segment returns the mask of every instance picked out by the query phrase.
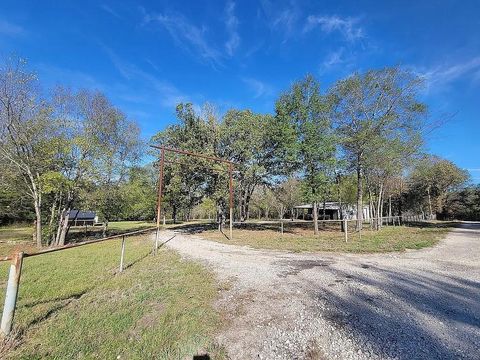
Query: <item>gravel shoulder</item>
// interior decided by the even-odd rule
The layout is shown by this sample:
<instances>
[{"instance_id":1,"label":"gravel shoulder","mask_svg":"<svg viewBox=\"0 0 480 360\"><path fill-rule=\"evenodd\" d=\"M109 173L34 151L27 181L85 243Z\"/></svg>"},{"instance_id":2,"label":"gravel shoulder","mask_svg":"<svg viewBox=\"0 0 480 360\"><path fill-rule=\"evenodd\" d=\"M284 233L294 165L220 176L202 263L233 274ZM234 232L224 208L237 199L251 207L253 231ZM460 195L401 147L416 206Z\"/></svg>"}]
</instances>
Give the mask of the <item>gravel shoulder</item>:
<instances>
[{"instance_id":1,"label":"gravel shoulder","mask_svg":"<svg viewBox=\"0 0 480 360\"><path fill-rule=\"evenodd\" d=\"M220 333L217 340L226 347L231 359L461 359L479 359L480 339L480 223L462 223L434 248L398 253L366 255L362 254L339 254L325 253L303 254L251 249L247 247L222 244L179 232L166 231L161 234L166 245L186 257L201 261L216 272L220 281L230 283L217 304L227 315L230 325Z\"/></svg>"}]
</instances>

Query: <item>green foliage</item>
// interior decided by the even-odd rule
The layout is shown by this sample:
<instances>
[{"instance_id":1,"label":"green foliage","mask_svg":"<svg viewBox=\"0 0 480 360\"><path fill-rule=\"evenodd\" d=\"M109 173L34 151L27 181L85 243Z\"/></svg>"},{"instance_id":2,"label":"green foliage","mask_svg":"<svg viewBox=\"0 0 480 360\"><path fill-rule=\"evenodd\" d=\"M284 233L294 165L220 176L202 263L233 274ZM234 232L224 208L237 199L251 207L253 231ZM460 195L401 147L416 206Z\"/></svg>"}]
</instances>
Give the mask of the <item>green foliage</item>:
<instances>
[{"instance_id":1,"label":"green foliage","mask_svg":"<svg viewBox=\"0 0 480 360\"><path fill-rule=\"evenodd\" d=\"M480 184L475 186L469 186L463 189L455 191L448 195L442 215L445 219L451 219L471 221L480 221Z\"/></svg>"},{"instance_id":2,"label":"green foliage","mask_svg":"<svg viewBox=\"0 0 480 360\"><path fill-rule=\"evenodd\" d=\"M408 200L426 208L431 205L433 212L441 213L446 211L445 207L448 194L461 188L469 180L469 175L467 171L458 167L451 161L434 156L425 156L417 162L410 175L409 182L409 191L406 195Z\"/></svg>"},{"instance_id":3,"label":"green foliage","mask_svg":"<svg viewBox=\"0 0 480 360\"><path fill-rule=\"evenodd\" d=\"M330 116L331 104L329 97L321 95L319 83L310 75L302 80L294 83L289 91L283 93L277 101L275 107L275 117L272 121L270 127L277 129L272 131L272 148L273 160L280 170L279 172L286 174L294 172L300 173L304 180L304 194L307 201L319 201L326 198L336 162L335 158L336 146L336 138L333 132Z\"/></svg>"}]
</instances>

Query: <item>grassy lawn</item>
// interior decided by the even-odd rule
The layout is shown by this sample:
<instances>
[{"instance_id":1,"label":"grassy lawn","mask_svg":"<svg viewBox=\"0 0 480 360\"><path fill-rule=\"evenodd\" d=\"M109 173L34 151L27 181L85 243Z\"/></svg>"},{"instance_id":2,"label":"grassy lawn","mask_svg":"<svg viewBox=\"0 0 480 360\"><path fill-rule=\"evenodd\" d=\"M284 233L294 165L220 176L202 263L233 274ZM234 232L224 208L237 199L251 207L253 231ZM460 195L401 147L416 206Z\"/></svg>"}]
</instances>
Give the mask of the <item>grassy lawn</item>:
<instances>
[{"instance_id":1,"label":"grassy lawn","mask_svg":"<svg viewBox=\"0 0 480 360\"><path fill-rule=\"evenodd\" d=\"M213 336L221 321L219 315L212 306L218 291L213 275L198 264L182 260L174 253L161 247L156 257L149 255L152 243L144 235L127 239L125 269L123 273L118 273L120 246L119 239L24 259L18 306L14 321L14 330L16 337L0 345L0 358L21 358L26 359L57 358L135 359L140 358L183 359L208 352L213 358L222 358L223 350L214 345ZM7 263L0 263L0 302L2 306L7 276Z\"/></svg>"},{"instance_id":2,"label":"grassy lawn","mask_svg":"<svg viewBox=\"0 0 480 360\"><path fill-rule=\"evenodd\" d=\"M156 222L140 221L116 221L114 222L110 222L108 223L108 227L109 231L118 232L126 232L139 230L156 226Z\"/></svg>"},{"instance_id":3,"label":"grassy lawn","mask_svg":"<svg viewBox=\"0 0 480 360\"><path fill-rule=\"evenodd\" d=\"M31 253L37 250L32 237L33 228L26 224L20 224L16 225L0 226L0 255L8 255L14 252L21 251L25 251ZM155 223L144 221L120 221L109 223L107 235L113 235L140 230L150 228L155 226ZM94 238L98 238L102 236L103 228L99 226L97 227L88 227L86 234L84 227L71 227L69 232L68 239L75 241L82 241Z\"/></svg>"},{"instance_id":4,"label":"grassy lawn","mask_svg":"<svg viewBox=\"0 0 480 360\"><path fill-rule=\"evenodd\" d=\"M29 225L23 224L13 225L4 226L0 227L0 255L7 255L15 251L25 250L26 251L34 251L35 245L33 242L32 233L32 229Z\"/></svg>"},{"instance_id":5,"label":"grassy lawn","mask_svg":"<svg viewBox=\"0 0 480 360\"><path fill-rule=\"evenodd\" d=\"M411 227L407 226L385 227L378 231L374 231L367 229L363 230L361 234L353 232L349 233L348 242L345 242L344 235L339 229L321 229L318 236L313 235L313 230L305 226L296 227L286 224L285 231L282 237L278 225L269 224L265 225L252 224L242 226L238 229L234 229L233 240L227 239L228 229L226 229L224 234L212 229L203 231L196 229L194 232L207 239L229 244L246 245L254 248L283 250L297 252L313 252L320 251L366 253L401 251L408 249L418 249L434 245L447 234L448 228L441 226Z\"/></svg>"}]
</instances>

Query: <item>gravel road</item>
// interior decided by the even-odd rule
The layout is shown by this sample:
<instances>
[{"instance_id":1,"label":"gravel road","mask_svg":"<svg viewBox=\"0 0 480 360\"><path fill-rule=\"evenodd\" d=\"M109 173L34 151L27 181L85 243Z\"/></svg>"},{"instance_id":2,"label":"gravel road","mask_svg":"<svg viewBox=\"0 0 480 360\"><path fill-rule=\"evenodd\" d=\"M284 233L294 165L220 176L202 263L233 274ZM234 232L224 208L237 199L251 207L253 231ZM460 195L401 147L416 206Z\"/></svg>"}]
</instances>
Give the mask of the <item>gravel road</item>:
<instances>
[{"instance_id":1,"label":"gravel road","mask_svg":"<svg viewBox=\"0 0 480 360\"><path fill-rule=\"evenodd\" d=\"M202 239L197 236L168 231L162 234L167 246L187 257L202 261L216 272L220 280L229 284L218 303L230 320L229 325L218 337L218 342L226 347L232 359L473 359L480 359L480 223L463 223L434 248L402 253L370 255L324 253L302 254L265 250L222 244Z\"/></svg>"}]
</instances>

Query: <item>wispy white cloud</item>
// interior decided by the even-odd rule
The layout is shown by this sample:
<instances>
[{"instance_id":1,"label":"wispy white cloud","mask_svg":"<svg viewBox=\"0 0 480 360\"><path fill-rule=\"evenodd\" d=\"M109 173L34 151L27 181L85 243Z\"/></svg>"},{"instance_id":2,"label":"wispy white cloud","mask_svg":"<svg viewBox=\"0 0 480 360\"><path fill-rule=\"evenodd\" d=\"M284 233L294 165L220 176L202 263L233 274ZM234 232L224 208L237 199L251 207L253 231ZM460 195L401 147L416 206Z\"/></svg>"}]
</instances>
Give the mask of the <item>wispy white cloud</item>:
<instances>
[{"instance_id":1,"label":"wispy white cloud","mask_svg":"<svg viewBox=\"0 0 480 360\"><path fill-rule=\"evenodd\" d=\"M111 7L106 4L101 4L100 7L102 9L111 15L121 20L122 18L117 11L116 11Z\"/></svg>"},{"instance_id":2,"label":"wispy white cloud","mask_svg":"<svg viewBox=\"0 0 480 360\"><path fill-rule=\"evenodd\" d=\"M238 33L238 27L239 23L238 19L235 14L235 2L229 1L226 6L225 11L225 24L229 37L225 45L226 51L229 56L233 56L234 53L240 44L240 37Z\"/></svg>"},{"instance_id":3,"label":"wispy white cloud","mask_svg":"<svg viewBox=\"0 0 480 360\"><path fill-rule=\"evenodd\" d=\"M480 55L467 61L450 64L439 65L428 69L416 67L412 67L414 72L425 78L427 85L427 90L431 90L434 86L437 88L442 88L449 85L451 83L468 75L473 74L472 79L475 80L475 76L480 70Z\"/></svg>"},{"instance_id":4,"label":"wispy white cloud","mask_svg":"<svg viewBox=\"0 0 480 360\"><path fill-rule=\"evenodd\" d=\"M199 55L202 59L207 61L214 65L219 65L221 62L222 54L215 47L211 45L207 39L207 28L203 26L199 27L189 22L187 18L180 14L173 13L171 14L145 14L144 19L144 23L158 23L166 29L177 45L185 50Z\"/></svg>"},{"instance_id":5,"label":"wispy white cloud","mask_svg":"<svg viewBox=\"0 0 480 360\"><path fill-rule=\"evenodd\" d=\"M300 10L294 1L287 6L280 6L277 2L273 2L269 0L261 0L261 8L265 17L267 24L271 30L282 34L284 38L283 41L284 43L297 33L298 23L301 17Z\"/></svg>"},{"instance_id":6,"label":"wispy white cloud","mask_svg":"<svg viewBox=\"0 0 480 360\"><path fill-rule=\"evenodd\" d=\"M359 19L355 18L342 18L338 16L321 16L309 15L303 30L305 32L309 32L318 27L324 32L328 34L334 32L339 32L343 37L349 41L353 41L358 39L364 37L364 30L358 25Z\"/></svg>"},{"instance_id":7,"label":"wispy white cloud","mask_svg":"<svg viewBox=\"0 0 480 360\"><path fill-rule=\"evenodd\" d=\"M467 171L474 172L480 172L480 168L471 168L466 170L469 170Z\"/></svg>"},{"instance_id":8,"label":"wispy white cloud","mask_svg":"<svg viewBox=\"0 0 480 360\"><path fill-rule=\"evenodd\" d=\"M22 35L26 32L24 28L22 26L0 19L0 34L6 35L9 36L15 36Z\"/></svg>"},{"instance_id":9,"label":"wispy white cloud","mask_svg":"<svg viewBox=\"0 0 480 360\"><path fill-rule=\"evenodd\" d=\"M338 65L342 64L346 61L343 56L344 54L344 47L329 53L321 64L320 67L320 73L323 73L328 71L332 68Z\"/></svg>"},{"instance_id":10,"label":"wispy white cloud","mask_svg":"<svg viewBox=\"0 0 480 360\"><path fill-rule=\"evenodd\" d=\"M241 79L248 87L253 93L253 97L258 98L263 96L267 96L273 94L273 88L269 85L266 83L254 78L249 77L245 77Z\"/></svg>"}]
</instances>

